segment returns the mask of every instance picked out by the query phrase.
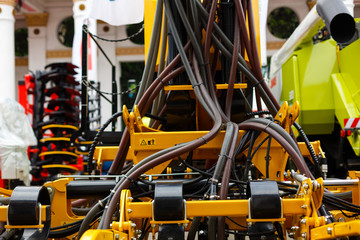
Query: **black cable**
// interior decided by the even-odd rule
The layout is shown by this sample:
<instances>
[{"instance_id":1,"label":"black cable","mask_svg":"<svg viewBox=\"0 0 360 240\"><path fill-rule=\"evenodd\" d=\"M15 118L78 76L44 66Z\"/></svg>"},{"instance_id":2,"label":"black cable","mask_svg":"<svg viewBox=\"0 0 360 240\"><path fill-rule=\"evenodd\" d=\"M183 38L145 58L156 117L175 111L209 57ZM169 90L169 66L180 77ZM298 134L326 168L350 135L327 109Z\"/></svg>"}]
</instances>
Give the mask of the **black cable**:
<instances>
[{"instance_id":1,"label":"black cable","mask_svg":"<svg viewBox=\"0 0 360 240\"><path fill-rule=\"evenodd\" d=\"M141 193L138 194L133 196L134 199L138 199L138 198L147 196L151 194L154 194L154 191L152 190L150 191L149 191Z\"/></svg>"},{"instance_id":2,"label":"black cable","mask_svg":"<svg viewBox=\"0 0 360 240\"><path fill-rule=\"evenodd\" d=\"M85 219L82 219L75 222L68 224L56 227L54 227L50 229L49 238L64 238L75 233L79 232L80 227L84 220ZM93 217L90 223L90 224L100 217L102 213L102 211L100 211ZM62 229L64 230L55 231L53 231L58 229Z\"/></svg>"},{"instance_id":3,"label":"black cable","mask_svg":"<svg viewBox=\"0 0 360 240\"><path fill-rule=\"evenodd\" d=\"M236 222L232 219L231 218L226 216L225 218L229 220L235 224L236 225L243 228L247 229L247 226L244 226Z\"/></svg>"},{"instance_id":4,"label":"black cable","mask_svg":"<svg viewBox=\"0 0 360 240\"><path fill-rule=\"evenodd\" d=\"M144 230L146 231L142 231L141 236L140 235L139 240L143 240L145 238L146 234L149 230L151 226L151 224L149 224L149 226Z\"/></svg>"},{"instance_id":5,"label":"black cable","mask_svg":"<svg viewBox=\"0 0 360 240\"><path fill-rule=\"evenodd\" d=\"M277 233L278 231L278 237L281 239L279 240L284 240L284 236L282 227L279 222L275 222L274 225L276 229Z\"/></svg>"},{"instance_id":6,"label":"black cable","mask_svg":"<svg viewBox=\"0 0 360 240\"><path fill-rule=\"evenodd\" d=\"M190 165L184 160L179 156L178 157L178 158L182 163L183 164L187 167L196 172L198 172L203 175L205 175L211 177L212 177L212 174L201 170Z\"/></svg>"},{"instance_id":7,"label":"black cable","mask_svg":"<svg viewBox=\"0 0 360 240\"><path fill-rule=\"evenodd\" d=\"M107 126L120 116L122 116L122 111L114 114L105 122L96 134L92 143L89 149L88 160L87 158L88 163L87 167L87 171L89 174L93 170L93 166L92 162L95 149L95 148L99 141L101 137Z\"/></svg>"},{"instance_id":8,"label":"black cable","mask_svg":"<svg viewBox=\"0 0 360 240\"><path fill-rule=\"evenodd\" d=\"M50 231L52 231L65 228L72 227L73 225L82 224L80 223L84 220L82 219L71 223L59 226L51 228L50 227Z\"/></svg>"},{"instance_id":9,"label":"black cable","mask_svg":"<svg viewBox=\"0 0 360 240\"><path fill-rule=\"evenodd\" d=\"M269 138L267 149L266 158L265 156L266 162L266 179L269 179L269 169L270 157L271 141L272 137L270 135Z\"/></svg>"},{"instance_id":10,"label":"black cable","mask_svg":"<svg viewBox=\"0 0 360 240\"><path fill-rule=\"evenodd\" d=\"M266 236L273 235L275 234L275 230L271 231L261 232L255 233L251 233L245 232L247 233L238 232L234 232L229 230L225 230L226 233L232 234L240 236L247 236L251 237L262 236Z\"/></svg>"},{"instance_id":11,"label":"black cable","mask_svg":"<svg viewBox=\"0 0 360 240\"><path fill-rule=\"evenodd\" d=\"M327 197L328 196L324 196L323 201L326 204L336 208L336 209L349 211L350 212L360 213L360 209L349 206L344 204L340 202Z\"/></svg>"},{"instance_id":12,"label":"black cable","mask_svg":"<svg viewBox=\"0 0 360 240\"><path fill-rule=\"evenodd\" d=\"M231 171L233 176L237 182L240 182L240 178L237 176L236 169L236 158L235 155L232 159L232 166ZM242 193L244 192L244 188L243 185L242 185L238 183L236 183L239 189L239 192Z\"/></svg>"},{"instance_id":13,"label":"black cable","mask_svg":"<svg viewBox=\"0 0 360 240\"><path fill-rule=\"evenodd\" d=\"M248 175L250 167L251 161L252 160L251 157L251 152L254 144L257 137L255 137L255 131L252 131L251 134L250 145L249 143L248 153L245 165L244 173L243 177L243 181L247 181L248 179Z\"/></svg>"},{"instance_id":14,"label":"black cable","mask_svg":"<svg viewBox=\"0 0 360 240\"><path fill-rule=\"evenodd\" d=\"M358 208L360 212L360 206L346 201L342 199L337 197L330 194L324 194L324 197L333 199L333 200L337 201L346 205L348 205L355 208Z\"/></svg>"},{"instance_id":15,"label":"black cable","mask_svg":"<svg viewBox=\"0 0 360 240\"><path fill-rule=\"evenodd\" d=\"M166 123L167 121L167 119L166 118L157 116L149 113L145 113L145 116L155 120L159 120L158 121Z\"/></svg>"},{"instance_id":16,"label":"black cable","mask_svg":"<svg viewBox=\"0 0 360 240\"><path fill-rule=\"evenodd\" d=\"M253 159L254 156L259 149L270 137L271 136L268 136L262 140L257 147L256 147L251 155L250 159Z\"/></svg>"},{"instance_id":17,"label":"black cable","mask_svg":"<svg viewBox=\"0 0 360 240\"><path fill-rule=\"evenodd\" d=\"M315 174L315 177L324 177L322 172L321 169L321 165L318 159L310 142L305 133L301 127L297 122L293 122L295 123L293 124L300 134L300 135L304 141L306 146L307 147L314 162L315 168L316 170L314 174Z\"/></svg>"},{"instance_id":18,"label":"black cable","mask_svg":"<svg viewBox=\"0 0 360 240\"><path fill-rule=\"evenodd\" d=\"M237 157L243 150L247 148L246 146L245 146L248 141L249 141L249 136L250 138L251 131L246 131L246 132L242 137L240 140L240 141L235 151L235 152L234 156Z\"/></svg>"},{"instance_id":19,"label":"black cable","mask_svg":"<svg viewBox=\"0 0 360 240\"><path fill-rule=\"evenodd\" d=\"M254 116L258 115L271 114L269 111L258 111L254 112L250 112L245 114L245 116Z\"/></svg>"},{"instance_id":20,"label":"black cable","mask_svg":"<svg viewBox=\"0 0 360 240\"><path fill-rule=\"evenodd\" d=\"M72 226L63 230L55 231L50 231L49 234L48 238L63 238L73 234L79 231L80 225L81 224L77 224L77 225Z\"/></svg>"}]
</instances>

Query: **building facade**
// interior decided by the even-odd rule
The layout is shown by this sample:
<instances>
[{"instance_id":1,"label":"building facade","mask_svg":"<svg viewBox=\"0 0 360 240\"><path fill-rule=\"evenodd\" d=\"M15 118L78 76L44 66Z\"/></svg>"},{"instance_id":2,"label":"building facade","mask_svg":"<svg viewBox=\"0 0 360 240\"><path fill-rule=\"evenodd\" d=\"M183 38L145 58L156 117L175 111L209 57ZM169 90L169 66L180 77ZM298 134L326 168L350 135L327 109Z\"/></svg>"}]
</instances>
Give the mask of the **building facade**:
<instances>
[{"instance_id":1,"label":"building facade","mask_svg":"<svg viewBox=\"0 0 360 240\"><path fill-rule=\"evenodd\" d=\"M81 65L80 55L81 51L81 34L82 28L88 8L88 2L84 0L0 0L0 31L4 37L0 38L0 69L2 86L0 93L3 97L17 98L17 82L23 79L24 74L38 70L43 70L46 65L55 62L72 62L76 65ZM316 1L312 0L269 0L267 10L268 14L266 31L267 47L267 56L270 56L283 45L289 33L276 33L277 24L282 21L276 18L285 12L294 25L287 30L291 32L292 28L304 18ZM128 84L120 84L120 77L124 75L121 67L129 63L144 63L144 45L135 43L130 40L119 42L107 42L98 40L102 48L116 68L116 79L118 83L118 92L126 90ZM89 41L90 46L91 68L88 79L100 82L101 90L105 92L111 92L111 66L97 48L95 44ZM112 26L100 21L93 20L89 23L89 31L101 37L108 39L125 39L128 35L128 26ZM111 104L102 100L102 118L104 123L111 115ZM344 0L346 4L354 6L354 17L360 17L360 0ZM70 34L76 37L74 43ZM271 25L271 16L275 25ZM74 29L68 27L73 23ZM121 79L126 82L129 79ZM14 33L17 37L15 42ZM27 51L22 50L27 47Z\"/></svg>"}]
</instances>

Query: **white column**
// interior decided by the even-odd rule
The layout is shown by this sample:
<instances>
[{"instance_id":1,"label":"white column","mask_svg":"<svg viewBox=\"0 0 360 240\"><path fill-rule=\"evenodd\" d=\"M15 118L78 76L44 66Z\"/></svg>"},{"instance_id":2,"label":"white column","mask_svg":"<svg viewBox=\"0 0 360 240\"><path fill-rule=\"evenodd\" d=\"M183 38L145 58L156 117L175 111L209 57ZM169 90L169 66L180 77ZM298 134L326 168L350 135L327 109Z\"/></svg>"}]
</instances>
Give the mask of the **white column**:
<instances>
[{"instance_id":1,"label":"white column","mask_svg":"<svg viewBox=\"0 0 360 240\"><path fill-rule=\"evenodd\" d=\"M29 62L29 70L34 72L37 70L43 70L46 65L46 48L47 50L46 43L46 28L48 17L48 13L34 13L32 14L25 14L26 23L28 27L28 46L29 52L28 56Z\"/></svg>"},{"instance_id":2,"label":"white column","mask_svg":"<svg viewBox=\"0 0 360 240\"><path fill-rule=\"evenodd\" d=\"M87 23L89 31L94 34L97 34L97 21L94 19L88 18L88 2L85 0L74 0L73 8L74 28L75 26L74 33L74 38L72 52L72 63L80 68L76 77L79 81L81 76L81 56L82 34L83 24ZM92 40L88 42L88 79L91 80L97 81L97 48L94 42Z\"/></svg>"},{"instance_id":3,"label":"white column","mask_svg":"<svg viewBox=\"0 0 360 240\"><path fill-rule=\"evenodd\" d=\"M1 85L0 90L0 98L6 98L15 99L16 95L15 91L16 87L15 74L15 58L14 35L14 27L15 19L13 13L15 0L0 0L0 32L2 37L0 39L0 81Z\"/></svg>"}]
</instances>

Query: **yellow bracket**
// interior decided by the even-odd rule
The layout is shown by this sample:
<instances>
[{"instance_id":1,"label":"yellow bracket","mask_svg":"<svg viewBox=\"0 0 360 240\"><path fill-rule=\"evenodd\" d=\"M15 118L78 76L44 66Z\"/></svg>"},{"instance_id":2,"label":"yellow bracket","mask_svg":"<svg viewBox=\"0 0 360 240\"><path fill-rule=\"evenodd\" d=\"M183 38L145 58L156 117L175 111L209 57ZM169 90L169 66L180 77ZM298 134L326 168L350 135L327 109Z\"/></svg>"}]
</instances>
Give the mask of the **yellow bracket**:
<instances>
[{"instance_id":1,"label":"yellow bracket","mask_svg":"<svg viewBox=\"0 0 360 240\"><path fill-rule=\"evenodd\" d=\"M290 131L291 127L298 117L299 115L299 104L297 100L295 103L290 108L286 100L283 104L274 119L279 121L281 126L289 133L290 133Z\"/></svg>"},{"instance_id":2,"label":"yellow bracket","mask_svg":"<svg viewBox=\"0 0 360 240\"><path fill-rule=\"evenodd\" d=\"M148 127L143 123L142 118L142 117L138 108L136 104L134 107L133 112L129 112L126 106L124 104L123 109L123 118L124 122L128 129L130 134L145 132L158 132L158 130Z\"/></svg>"}]
</instances>

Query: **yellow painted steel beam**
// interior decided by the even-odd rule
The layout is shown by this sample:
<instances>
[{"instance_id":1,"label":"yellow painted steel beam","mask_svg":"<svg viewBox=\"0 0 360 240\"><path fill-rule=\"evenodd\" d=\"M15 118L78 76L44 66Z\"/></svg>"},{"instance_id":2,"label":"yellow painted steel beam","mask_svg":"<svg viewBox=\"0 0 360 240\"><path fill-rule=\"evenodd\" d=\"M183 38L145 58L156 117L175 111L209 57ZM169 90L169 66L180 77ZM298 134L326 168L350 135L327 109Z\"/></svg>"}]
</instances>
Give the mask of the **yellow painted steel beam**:
<instances>
[{"instance_id":1,"label":"yellow painted steel beam","mask_svg":"<svg viewBox=\"0 0 360 240\"><path fill-rule=\"evenodd\" d=\"M319 240L332 239L351 236L359 236L360 234L360 221L358 220L353 220L355 221L345 222L337 222L330 224L311 229L311 238L309 239L315 240Z\"/></svg>"},{"instance_id":2,"label":"yellow painted steel beam","mask_svg":"<svg viewBox=\"0 0 360 240\"><path fill-rule=\"evenodd\" d=\"M240 217L244 217L248 216L248 200L227 200L205 201L200 200L198 201L186 201L186 217L209 216L217 216ZM128 219L147 218L152 218L152 202L131 202L126 205L126 211ZM286 216L302 215L306 213L306 210L302 207L305 203L305 199L282 199L283 209L283 215Z\"/></svg>"},{"instance_id":3,"label":"yellow painted steel beam","mask_svg":"<svg viewBox=\"0 0 360 240\"><path fill-rule=\"evenodd\" d=\"M7 222L7 218L8 214L7 215L8 206L0 206L0 222ZM41 221L44 222L46 221L46 207L48 207L44 205L42 206L41 207ZM25 228L24 226L20 228ZM12 226L8 227L11 228L11 227ZM19 226L16 227L19 228ZM33 228L35 227L33 226L32 226Z\"/></svg>"}]
</instances>

